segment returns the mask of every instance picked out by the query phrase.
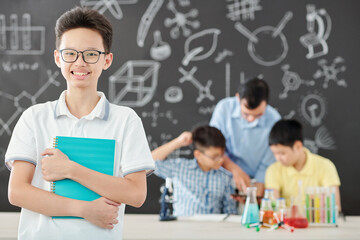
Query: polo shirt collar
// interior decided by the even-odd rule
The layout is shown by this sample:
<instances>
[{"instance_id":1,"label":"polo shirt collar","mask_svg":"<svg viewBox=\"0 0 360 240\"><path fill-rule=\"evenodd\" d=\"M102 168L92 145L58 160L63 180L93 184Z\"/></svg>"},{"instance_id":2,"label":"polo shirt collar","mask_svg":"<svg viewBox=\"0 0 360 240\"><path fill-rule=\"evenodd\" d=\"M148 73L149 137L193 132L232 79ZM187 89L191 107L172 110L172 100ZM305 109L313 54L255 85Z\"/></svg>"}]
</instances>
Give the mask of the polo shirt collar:
<instances>
[{"instance_id":1,"label":"polo shirt collar","mask_svg":"<svg viewBox=\"0 0 360 240\"><path fill-rule=\"evenodd\" d=\"M108 120L109 114L110 104L106 98L104 93L100 92L96 92L100 98L100 99L95 107L92 111L91 113L86 116L82 117L88 120L91 120L95 118L98 118L102 120ZM61 94L57 102L56 103L54 111L54 118L57 118L61 116L66 116L70 117L73 116L69 111L65 101L65 97L67 92L66 90L61 93Z\"/></svg>"},{"instance_id":2,"label":"polo shirt collar","mask_svg":"<svg viewBox=\"0 0 360 240\"><path fill-rule=\"evenodd\" d=\"M301 174L302 175L313 175L314 173L314 168L312 159L311 154L311 152L306 148L304 148L304 149L306 156L306 162L302 170L301 171L297 171L293 166L287 168L287 171L289 175Z\"/></svg>"}]
</instances>

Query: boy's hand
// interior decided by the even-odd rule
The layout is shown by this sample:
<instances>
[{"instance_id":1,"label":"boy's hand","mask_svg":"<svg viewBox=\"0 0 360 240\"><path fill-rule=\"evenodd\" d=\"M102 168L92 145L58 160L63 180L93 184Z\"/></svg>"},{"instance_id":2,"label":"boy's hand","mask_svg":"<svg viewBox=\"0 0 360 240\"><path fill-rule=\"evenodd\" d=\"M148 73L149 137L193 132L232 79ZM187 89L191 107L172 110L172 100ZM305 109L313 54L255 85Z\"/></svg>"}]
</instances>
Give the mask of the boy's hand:
<instances>
[{"instance_id":1,"label":"boy's hand","mask_svg":"<svg viewBox=\"0 0 360 240\"><path fill-rule=\"evenodd\" d=\"M55 181L64 179L68 177L68 173L70 172L71 163L73 163L67 156L58 149L47 149L40 155L45 156L42 160L42 172L44 180L49 181Z\"/></svg>"},{"instance_id":2,"label":"boy's hand","mask_svg":"<svg viewBox=\"0 0 360 240\"><path fill-rule=\"evenodd\" d=\"M118 223L118 219L117 221L119 207L121 204L110 200L103 197L87 203L84 208L83 211L82 217L95 225L106 229L113 229L114 225Z\"/></svg>"},{"instance_id":3,"label":"boy's hand","mask_svg":"<svg viewBox=\"0 0 360 240\"><path fill-rule=\"evenodd\" d=\"M192 142L192 133L187 131L185 131L176 138L177 142L180 148L181 147L182 147L190 145Z\"/></svg>"}]
</instances>

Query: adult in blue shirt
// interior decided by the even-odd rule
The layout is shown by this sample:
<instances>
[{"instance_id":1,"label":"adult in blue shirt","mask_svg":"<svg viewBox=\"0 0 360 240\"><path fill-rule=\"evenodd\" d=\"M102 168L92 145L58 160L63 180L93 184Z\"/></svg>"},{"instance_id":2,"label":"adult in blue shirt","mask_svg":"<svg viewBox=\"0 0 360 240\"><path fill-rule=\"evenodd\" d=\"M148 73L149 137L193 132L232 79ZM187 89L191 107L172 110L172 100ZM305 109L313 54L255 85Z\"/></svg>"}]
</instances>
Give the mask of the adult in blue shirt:
<instances>
[{"instance_id":1,"label":"adult in blue shirt","mask_svg":"<svg viewBox=\"0 0 360 240\"><path fill-rule=\"evenodd\" d=\"M250 80L243 85L240 85L236 96L222 99L216 106L209 124L219 129L225 137L226 141L226 157L224 161L223 166L233 174L233 178L237 188L244 191L250 184L250 179L257 179L255 184L258 188L257 195L262 196L264 188L264 180L265 172L268 166L276 160L269 148L268 139L269 133L272 127L281 117L277 110L268 105L269 95L269 88L266 82L261 79L255 78Z\"/></svg>"}]
</instances>

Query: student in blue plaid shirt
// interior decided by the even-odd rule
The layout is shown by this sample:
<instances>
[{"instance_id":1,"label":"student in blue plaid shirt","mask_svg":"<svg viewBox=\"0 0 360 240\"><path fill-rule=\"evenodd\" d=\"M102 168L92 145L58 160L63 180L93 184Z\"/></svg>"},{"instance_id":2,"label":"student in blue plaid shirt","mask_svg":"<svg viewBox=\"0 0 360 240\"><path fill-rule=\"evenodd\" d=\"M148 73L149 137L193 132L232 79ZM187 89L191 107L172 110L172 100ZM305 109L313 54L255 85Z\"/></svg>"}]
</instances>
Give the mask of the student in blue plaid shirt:
<instances>
[{"instance_id":1,"label":"student in blue plaid shirt","mask_svg":"<svg viewBox=\"0 0 360 240\"><path fill-rule=\"evenodd\" d=\"M155 162L155 174L162 178L171 178L173 183L174 193L174 202L173 207L175 216L188 216L196 214L213 214L218 213L237 214L236 202L230 197L234 190L232 186L232 176L228 171L221 167L224 161L225 143L225 138L217 128L208 126L202 126L197 128L192 132L184 132L176 138L152 151L152 155ZM169 154L178 148L190 145L194 143L194 159L176 158L178 159L166 159Z\"/></svg>"}]
</instances>

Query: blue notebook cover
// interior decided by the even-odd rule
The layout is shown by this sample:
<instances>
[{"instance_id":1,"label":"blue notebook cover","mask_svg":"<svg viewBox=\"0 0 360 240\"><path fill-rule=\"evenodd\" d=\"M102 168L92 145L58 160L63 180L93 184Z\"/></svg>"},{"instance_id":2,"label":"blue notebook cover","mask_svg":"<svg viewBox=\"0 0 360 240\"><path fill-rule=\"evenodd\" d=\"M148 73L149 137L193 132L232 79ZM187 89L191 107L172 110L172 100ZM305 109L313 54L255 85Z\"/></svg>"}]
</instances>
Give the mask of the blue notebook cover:
<instances>
[{"instance_id":1,"label":"blue notebook cover","mask_svg":"<svg viewBox=\"0 0 360 240\"><path fill-rule=\"evenodd\" d=\"M107 139L83 138L57 136L54 140L54 147L60 150L67 155L69 159L78 163L87 168L100 172L104 174L113 175L115 148L115 140ZM80 184L70 179L63 179L52 183L51 189L55 194L74 199L88 201L92 201L101 197L100 195ZM55 218L75 218L73 217L56 217Z\"/></svg>"}]
</instances>

